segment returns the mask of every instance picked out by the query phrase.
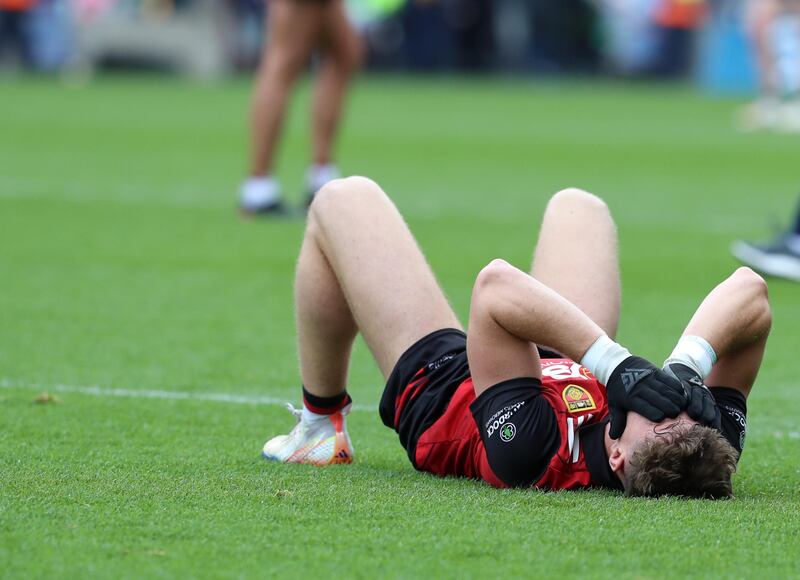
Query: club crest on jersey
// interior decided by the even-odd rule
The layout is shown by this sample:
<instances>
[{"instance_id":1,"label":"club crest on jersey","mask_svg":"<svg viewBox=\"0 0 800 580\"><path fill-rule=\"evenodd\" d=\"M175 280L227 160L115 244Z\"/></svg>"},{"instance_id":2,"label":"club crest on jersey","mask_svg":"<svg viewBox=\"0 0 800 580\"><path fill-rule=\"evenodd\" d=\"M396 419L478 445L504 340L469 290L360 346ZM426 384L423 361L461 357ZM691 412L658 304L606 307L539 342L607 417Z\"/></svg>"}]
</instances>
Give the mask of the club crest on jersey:
<instances>
[{"instance_id":1,"label":"club crest on jersey","mask_svg":"<svg viewBox=\"0 0 800 580\"><path fill-rule=\"evenodd\" d=\"M574 384L568 384L562 392L562 398L570 413L575 413L597 409L596 403L588 391L584 388Z\"/></svg>"},{"instance_id":2,"label":"club crest on jersey","mask_svg":"<svg viewBox=\"0 0 800 580\"><path fill-rule=\"evenodd\" d=\"M507 423L500 429L500 437L503 442L509 442L515 437L516 433L516 426L512 423Z\"/></svg>"}]
</instances>

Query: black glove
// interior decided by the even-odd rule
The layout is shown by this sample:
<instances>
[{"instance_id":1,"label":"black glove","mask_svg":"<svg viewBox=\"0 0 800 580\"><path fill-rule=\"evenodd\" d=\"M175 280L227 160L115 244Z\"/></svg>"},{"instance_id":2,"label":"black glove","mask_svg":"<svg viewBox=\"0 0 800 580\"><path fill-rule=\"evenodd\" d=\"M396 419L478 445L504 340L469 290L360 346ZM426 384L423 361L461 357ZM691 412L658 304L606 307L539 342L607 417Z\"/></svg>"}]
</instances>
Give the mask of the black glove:
<instances>
[{"instance_id":1,"label":"black glove","mask_svg":"<svg viewBox=\"0 0 800 580\"><path fill-rule=\"evenodd\" d=\"M721 415L713 396L700 377L693 369L681 363L671 363L664 366L664 371L671 376L679 380L687 391L688 401L687 412L690 417L705 425L719 429L721 425Z\"/></svg>"},{"instance_id":2,"label":"black glove","mask_svg":"<svg viewBox=\"0 0 800 580\"><path fill-rule=\"evenodd\" d=\"M667 417L676 417L687 404L687 395L681 381L661 370L646 360L636 356L629 356L612 373L606 386L611 420L610 437L617 440L625 430L628 411L633 411L653 422L658 422Z\"/></svg>"}]
</instances>

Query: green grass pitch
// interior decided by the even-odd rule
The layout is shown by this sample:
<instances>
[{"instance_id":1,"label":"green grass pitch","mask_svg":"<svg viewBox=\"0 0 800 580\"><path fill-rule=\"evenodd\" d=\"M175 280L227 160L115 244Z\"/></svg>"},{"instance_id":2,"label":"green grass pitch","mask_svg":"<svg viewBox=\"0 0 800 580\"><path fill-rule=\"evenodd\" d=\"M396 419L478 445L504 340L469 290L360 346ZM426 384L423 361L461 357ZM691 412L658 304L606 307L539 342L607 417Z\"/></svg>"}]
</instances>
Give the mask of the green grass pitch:
<instances>
[{"instance_id":1,"label":"green grass pitch","mask_svg":"<svg viewBox=\"0 0 800 580\"><path fill-rule=\"evenodd\" d=\"M323 469L269 464L259 457L264 440L291 427L293 419L277 401L299 401L291 297L293 266L302 232L302 221L241 222L234 211L236 189L245 164L247 82L201 87L158 78L105 79L83 88L23 77L0 85L0 577L517 577L800 577L800 367L800 286L771 281L775 325L762 372L749 404L750 430L732 501L630 500L608 492L499 491L479 483L416 473L374 410L383 384L363 344L354 355L350 389L359 406L349 420L357 456L354 466ZM731 125L737 102L708 99L683 89L576 82L550 83L372 78L358 82L340 145L342 168L378 179L404 212L459 314L465 316L473 278L494 256L527 266L542 209L549 195L566 186L581 186L607 198L620 226L624 292L620 341L641 355L662 361L702 295L737 266L726 251L732 238L767 236L770 219L788 220L800 182L796 136L736 134ZM303 86L293 106L279 165L290 199L298 201L308 142L308 89ZM53 403L33 402L45 390L57 398Z\"/></svg>"}]
</instances>

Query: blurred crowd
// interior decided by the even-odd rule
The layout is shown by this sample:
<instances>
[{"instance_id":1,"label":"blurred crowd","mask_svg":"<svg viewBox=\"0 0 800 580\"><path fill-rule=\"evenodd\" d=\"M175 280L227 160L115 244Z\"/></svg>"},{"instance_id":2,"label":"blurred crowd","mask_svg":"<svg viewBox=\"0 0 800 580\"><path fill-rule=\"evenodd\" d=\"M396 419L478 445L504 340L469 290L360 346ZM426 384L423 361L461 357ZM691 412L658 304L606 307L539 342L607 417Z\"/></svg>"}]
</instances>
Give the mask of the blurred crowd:
<instances>
[{"instance_id":1,"label":"blurred crowd","mask_svg":"<svg viewBox=\"0 0 800 580\"><path fill-rule=\"evenodd\" d=\"M740 58L734 67L747 67L740 55L747 56L744 26L745 0L347 0L349 11L368 41L368 68L422 71L461 70L472 71L607 72L680 78L698 67L701 38L712 37L718 53L711 56L713 70L724 69L725 63L715 61ZM147 66L176 68L205 76L253 68L259 59L264 17L268 18L269 2L265 0L0 0L0 66L21 66L48 71L71 66Z\"/></svg>"}]
</instances>

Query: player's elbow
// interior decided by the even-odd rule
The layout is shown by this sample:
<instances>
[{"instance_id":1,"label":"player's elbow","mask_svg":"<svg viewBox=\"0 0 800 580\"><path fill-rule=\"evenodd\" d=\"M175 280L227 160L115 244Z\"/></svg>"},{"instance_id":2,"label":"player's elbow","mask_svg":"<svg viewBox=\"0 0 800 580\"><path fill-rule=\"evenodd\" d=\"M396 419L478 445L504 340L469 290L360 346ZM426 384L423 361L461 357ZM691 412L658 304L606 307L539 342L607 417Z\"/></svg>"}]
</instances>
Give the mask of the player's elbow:
<instances>
[{"instance_id":1,"label":"player's elbow","mask_svg":"<svg viewBox=\"0 0 800 580\"><path fill-rule=\"evenodd\" d=\"M471 308L472 313L491 314L501 300L502 288L508 284L515 269L507 261L500 259L494 259L478 273L473 289Z\"/></svg>"},{"instance_id":2,"label":"player's elbow","mask_svg":"<svg viewBox=\"0 0 800 580\"><path fill-rule=\"evenodd\" d=\"M558 192L552 196L548 204L548 210L559 210L568 212L572 212L576 209L593 211L605 214L609 214L609 209L604 200L597 196L584 190L574 187L568 187Z\"/></svg>"},{"instance_id":3,"label":"player's elbow","mask_svg":"<svg viewBox=\"0 0 800 580\"><path fill-rule=\"evenodd\" d=\"M758 334L762 334L770 330L772 322L772 316L768 293L768 287L764 278L748 267L741 267L736 270L732 277L735 281L739 289L746 297L745 303L749 305L751 318Z\"/></svg>"},{"instance_id":4,"label":"player's elbow","mask_svg":"<svg viewBox=\"0 0 800 580\"><path fill-rule=\"evenodd\" d=\"M741 288L751 293L756 297L766 299L768 296L768 287L764 278L749 267L743 266L737 269L734 273L734 277Z\"/></svg>"},{"instance_id":5,"label":"player's elbow","mask_svg":"<svg viewBox=\"0 0 800 580\"><path fill-rule=\"evenodd\" d=\"M506 284L514 273L516 269L503 259L494 259L481 270L477 276L473 293L476 294L490 294L500 286Z\"/></svg>"},{"instance_id":6,"label":"player's elbow","mask_svg":"<svg viewBox=\"0 0 800 580\"><path fill-rule=\"evenodd\" d=\"M330 215L340 215L345 211L354 207L365 207L370 203L387 198L380 186L369 178L358 176L353 176L342 178L334 179L325 184L315 195L309 209L308 222L324 221Z\"/></svg>"}]
</instances>

